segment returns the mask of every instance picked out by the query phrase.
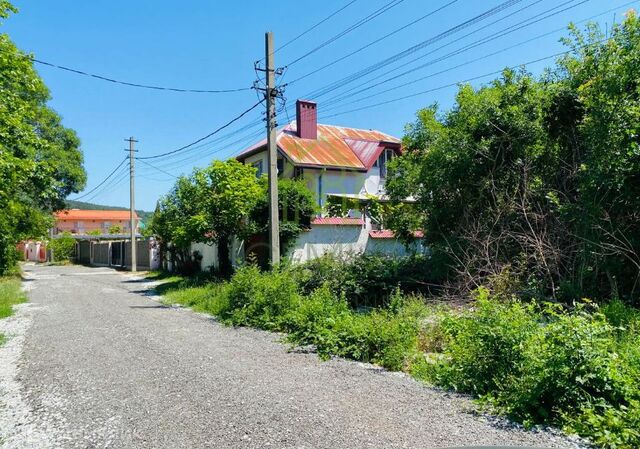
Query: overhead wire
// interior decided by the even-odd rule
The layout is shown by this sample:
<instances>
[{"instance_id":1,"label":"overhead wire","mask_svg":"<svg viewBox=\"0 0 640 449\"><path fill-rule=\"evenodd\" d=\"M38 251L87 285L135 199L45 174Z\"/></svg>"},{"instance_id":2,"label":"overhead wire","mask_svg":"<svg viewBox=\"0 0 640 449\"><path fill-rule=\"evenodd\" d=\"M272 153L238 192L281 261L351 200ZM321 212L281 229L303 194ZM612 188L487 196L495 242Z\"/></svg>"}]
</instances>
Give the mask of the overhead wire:
<instances>
[{"instance_id":1,"label":"overhead wire","mask_svg":"<svg viewBox=\"0 0 640 449\"><path fill-rule=\"evenodd\" d=\"M537 18L550 11L548 10L531 18L526 19L520 23L510 26L491 35L466 45L456 50L396 75L379 81L373 84L366 86L366 82L358 86L363 88L356 91L349 90L330 98L325 104L330 105L370 90L374 88L432 65L463 53L522 29L576 7L591 0L583 0L558 11L556 11L543 17ZM439 74L445 73L470 63L489 58L498 54L565 29L564 27L537 36L488 54L483 55L471 61L466 61L463 63L442 71L412 80L389 89L376 93L367 95L373 96L407 86ZM574 0L569 0L561 5L573 2ZM440 49L448 45L448 44L439 48Z\"/></svg>"},{"instance_id":2,"label":"overhead wire","mask_svg":"<svg viewBox=\"0 0 640 449\"><path fill-rule=\"evenodd\" d=\"M506 69L515 69L540 62L568 54L574 51L573 49L561 52L560 52L544 57L514 65L505 68L480 75L468 78L429 89L403 96L377 103L346 111L339 112L331 115L324 116L323 118L329 118L381 106L411 98L447 88L455 86L502 73ZM583 46L580 48L596 45L607 40L603 39Z\"/></svg>"},{"instance_id":3,"label":"overhead wire","mask_svg":"<svg viewBox=\"0 0 640 449\"><path fill-rule=\"evenodd\" d=\"M252 106L244 111L213 131L202 137L188 144L174 150L163 153L150 156L140 157L138 159L144 160L161 158L181 152L209 138L230 126L234 123L259 106L263 103L263 100L260 100Z\"/></svg>"},{"instance_id":4,"label":"overhead wire","mask_svg":"<svg viewBox=\"0 0 640 449\"><path fill-rule=\"evenodd\" d=\"M186 93L229 93L246 91L251 90L251 87L228 89L199 89L179 88L162 86L136 83L119 80L110 77L99 75L81 70L45 61L32 57L29 55L24 55L25 57L38 64L55 68L65 71L92 78L112 83L131 87L147 89L153 90L168 91Z\"/></svg>"},{"instance_id":5,"label":"overhead wire","mask_svg":"<svg viewBox=\"0 0 640 449\"><path fill-rule=\"evenodd\" d=\"M359 0L352 0L337 10L333 12L312 26L280 46L274 50L274 54L283 49L315 29L335 16ZM266 58L262 58L261 61L265 59Z\"/></svg>"},{"instance_id":6,"label":"overhead wire","mask_svg":"<svg viewBox=\"0 0 640 449\"><path fill-rule=\"evenodd\" d=\"M322 90L332 90L354 80L379 70L412 54L432 44L448 37L487 18L499 13L524 0L506 0L498 5L485 11L434 36L373 64L332 83ZM324 65L287 83L289 85L296 83L303 79L324 69Z\"/></svg>"},{"instance_id":7,"label":"overhead wire","mask_svg":"<svg viewBox=\"0 0 640 449\"><path fill-rule=\"evenodd\" d=\"M89 195L99 188L109 180L123 165L127 160L129 158L125 157L101 182L92 189L89 191L71 200L75 201L85 197Z\"/></svg>"},{"instance_id":8,"label":"overhead wire","mask_svg":"<svg viewBox=\"0 0 640 449\"><path fill-rule=\"evenodd\" d=\"M323 66L296 79L291 83L297 82L311 75L328 68L346 59L355 55L368 48L422 21L435 14L456 3L459 0L452 0L447 3L410 22L372 41L367 44L340 57Z\"/></svg>"},{"instance_id":9,"label":"overhead wire","mask_svg":"<svg viewBox=\"0 0 640 449\"><path fill-rule=\"evenodd\" d=\"M291 66L306 58L316 52L348 34L374 19L390 10L406 0L392 0L372 13L356 22L332 37L285 65Z\"/></svg>"}]
</instances>

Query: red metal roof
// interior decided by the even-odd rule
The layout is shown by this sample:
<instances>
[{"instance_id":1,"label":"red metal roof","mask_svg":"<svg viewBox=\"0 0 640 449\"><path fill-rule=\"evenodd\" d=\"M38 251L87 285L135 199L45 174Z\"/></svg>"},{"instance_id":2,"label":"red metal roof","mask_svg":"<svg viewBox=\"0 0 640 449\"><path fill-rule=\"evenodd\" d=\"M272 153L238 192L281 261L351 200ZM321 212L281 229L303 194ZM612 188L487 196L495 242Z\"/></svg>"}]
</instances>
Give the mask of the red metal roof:
<instances>
[{"instance_id":1,"label":"red metal roof","mask_svg":"<svg viewBox=\"0 0 640 449\"><path fill-rule=\"evenodd\" d=\"M65 210L57 212L54 215L57 220L75 220L79 221L86 220L130 220L130 212L126 210L86 210L72 209L70 210ZM134 218L138 218L134 211Z\"/></svg>"},{"instance_id":2,"label":"red metal roof","mask_svg":"<svg viewBox=\"0 0 640 449\"><path fill-rule=\"evenodd\" d=\"M391 230L373 230L369 232L369 236L374 239L394 239L396 234ZM424 236L423 231L414 231L413 237L418 238L423 238Z\"/></svg>"},{"instance_id":3,"label":"red metal roof","mask_svg":"<svg viewBox=\"0 0 640 449\"><path fill-rule=\"evenodd\" d=\"M318 124L318 134L317 139L303 139L297 136L295 121L279 131L277 135L278 148L296 165L344 168L364 171L370 169L385 145L400 149L400 140L382 132L373 130L365 130ZM266 144L266 140L262 140L243 151L238 157L240 161L261 150Z\"/></svg>"},{"instance_id":4,"label":"red metal roof","mask_svg":"<svg viewBox=\"0 0 640 449\"><path fill-rule=\"evenodd\" d=\"M362 226L364 223L362 218L338 217L315 217L311 222L312 225L331 225Z\"/></svg>"}]
</instances>

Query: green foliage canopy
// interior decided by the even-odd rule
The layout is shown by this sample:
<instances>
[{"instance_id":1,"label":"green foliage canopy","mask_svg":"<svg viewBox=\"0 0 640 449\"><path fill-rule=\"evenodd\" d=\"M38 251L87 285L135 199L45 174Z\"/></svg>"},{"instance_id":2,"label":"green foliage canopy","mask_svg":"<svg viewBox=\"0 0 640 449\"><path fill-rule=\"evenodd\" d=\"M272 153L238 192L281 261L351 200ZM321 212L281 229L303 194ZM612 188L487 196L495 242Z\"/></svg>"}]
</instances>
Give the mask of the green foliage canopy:
<instances>
[{"instance_id":1,"label":"green foliage canopy","mask_svg":"<svg viewBox=\"0 0 640 449\"><path fill-rule=\"evenodd\" d=\"M51 212L63 208L65 196L84 188L86 175L82 166L83 156L79 149L80 142L75 132L64 127L59 116L47 106L49 91L34 69L30 58L18 50L6 34L0 34L0 212L0 274L5 273L15 261L14 244L25 238L42 236L51 224ZM16 11L8 1L0 1L0 18L7 18L10 13Z\"/></svg>"}]
</instances>

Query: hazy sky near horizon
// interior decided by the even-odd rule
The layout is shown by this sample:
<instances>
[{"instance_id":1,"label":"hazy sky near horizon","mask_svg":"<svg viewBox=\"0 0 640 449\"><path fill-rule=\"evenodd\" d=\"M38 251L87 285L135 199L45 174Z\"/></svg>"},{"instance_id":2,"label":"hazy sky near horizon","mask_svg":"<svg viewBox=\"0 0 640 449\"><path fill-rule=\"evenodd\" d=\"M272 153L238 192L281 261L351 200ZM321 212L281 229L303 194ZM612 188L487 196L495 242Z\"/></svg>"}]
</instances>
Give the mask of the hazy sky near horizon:
<instances>
[{"instance_id":1,"label":"hazy sky near horizon","mask_svg":"<svg viewBox=\"0 0 640 449\"><path fill-rule=\"evenodd\" d=\"M191 89L219 90L250 87L256 78L253 63L264 56L264 31L274 31L276 48L349 3L345 9L275 54L276 66L289 66L282 81L290 82L344 56L442 7L438 12L325 69L286 87L287 104L433 37L504 2L500 0L396 0L396 6L297 62L293 61L389 3L389 0L332 0L321 2L282 0L266 11L264 2L186 1L177 3L164 0L120 1L14 0L20 12L6 20L2 28L23 51L31 53L40 60L128 82ZM565 49L558 39L567 35L566 24L593 17L605 30L622 19L624 12L640 3L621 0L522 0L501 12L441 39L406 57L317 98L320 123L380 130L401 137L405 124L414 119L416 110L437 102L444 110L453 104L456 86L442 87L505 68L547 57ZM228 93L187 93L141 89L107 82L36 64L52 95L51 106L63 116L65 125L76 130L81 140L88 177L87 192L103 180L125 157L126 137L135 136L140 157L170 151L203 137L258 101L255 90ZM174 157L148 161L157 168L137 163L136 207L152 211L159 196L170 190L176 176L209 163L214 158L227 159L263 136L264 123L255 123L264 112L261 106L216 136ZM129 206L128 176L123 166L113 179L91 195L79 199L108 205ZM358 85L368 86L424 64L429 64L410 73L330 105L330 98ZM549 17L447 58L440 58L529 19ZM359 111L351 110L424 91L429 92ZM552 58L526 66L535 74L553 63ZM475 87L490 80L491 76L470 81ZM288 123L287 114L280 113L278 123ZM411 84L386 92L382 91L416 80ZM423 57L401 69L397 67L419 57Z\"/></svg>"}]
</instances>

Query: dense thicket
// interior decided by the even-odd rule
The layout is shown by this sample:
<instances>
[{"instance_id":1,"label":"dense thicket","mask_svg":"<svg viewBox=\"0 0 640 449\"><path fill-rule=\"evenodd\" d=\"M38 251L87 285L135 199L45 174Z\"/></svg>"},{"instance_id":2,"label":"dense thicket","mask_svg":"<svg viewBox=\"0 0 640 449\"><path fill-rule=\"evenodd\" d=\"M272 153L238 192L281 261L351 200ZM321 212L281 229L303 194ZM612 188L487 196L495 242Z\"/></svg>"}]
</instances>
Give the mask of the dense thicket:
<instances>
[{"instance_id":1,"label":"dense thicket","mask_svg":"<svg viewBox=\"0 0 640 449\"><path fill-rule=\"evenodd\" d=\"M18 50L6 34L0 34L0 276L10 270L16 259L15 244L22 239L42 236L51 224L51 212L63 208L66 196L83 188L86 176L82 166L83 156L79 149L80 142L75 133L61 124L61 118L47 105L49 91L34 69L31 60L23 53ZM1 0L0 5L0 18L4 19L15 10L7 1Z\"/></svg>"},{"instance_id":2,"label":"dense thicket","mask_svg":"<svg viewBox=\"0 0 640 449\"><path fill-rule=\"evenodd\" d=\"M393 162L390 171L396 175L386 186L395 199L415 195L427 242L433 252L434 272L444 272L443 279L466 291L485 284L499 292L554 298L567 301L584 296L596 298L621 298L638 301L640 290L640 22L632 12L621 25L616 26L608 40L592 25L584 33L574 29L566 43L574 50L538 79L525 72L508 70L499 79L478 90L463 85L458 92L454 108L441 114L434 105L419 112L416 122L408 126L404 140L406 155ZM399 222L398 231L406 231Z\"/></svg>"}]
</instances>

